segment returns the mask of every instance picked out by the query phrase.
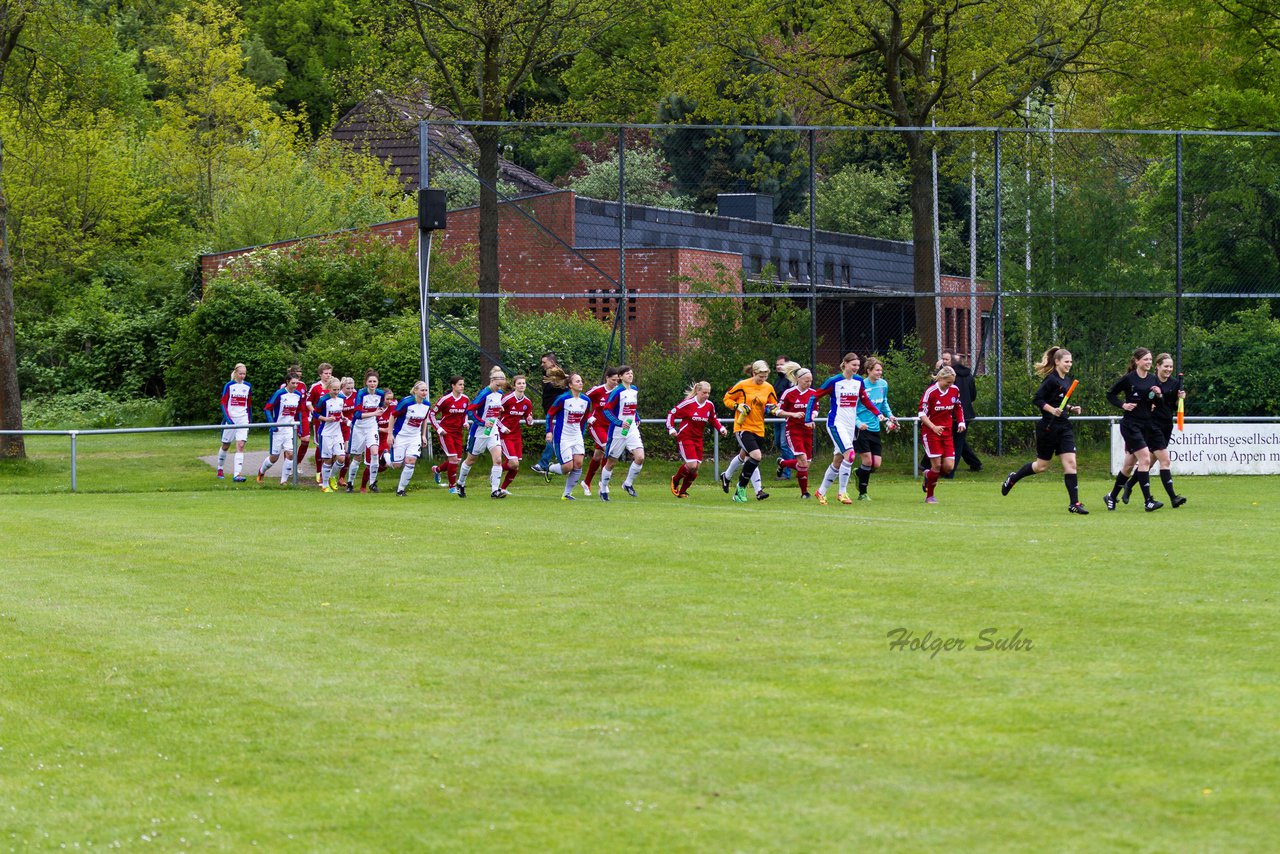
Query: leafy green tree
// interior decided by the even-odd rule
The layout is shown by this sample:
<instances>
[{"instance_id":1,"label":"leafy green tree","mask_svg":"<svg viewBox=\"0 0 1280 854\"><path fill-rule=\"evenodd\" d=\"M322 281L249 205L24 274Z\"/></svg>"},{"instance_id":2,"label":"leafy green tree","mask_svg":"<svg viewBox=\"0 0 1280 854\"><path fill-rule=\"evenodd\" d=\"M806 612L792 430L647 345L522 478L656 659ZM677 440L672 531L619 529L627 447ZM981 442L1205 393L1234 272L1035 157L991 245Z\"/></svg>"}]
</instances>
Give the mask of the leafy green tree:
<instances>
[{"instance_id":1,"label":"leafy green tree","mask_svg":"<svg viewBox=\"0 0 1280 854\"><path fill-rule=\"evenodd\" d=\"M650 148L627 149L625 154L626 196L628 204L647 205L680 210L693 210L692 200L672 191L670 174L667 165L658 153ZM619 196L619 175L618 158L616 148L607 159L588 164L585 174L570 182L570 187L580 195L596 199L617 200Z\"/></svg>"}]
</instances>

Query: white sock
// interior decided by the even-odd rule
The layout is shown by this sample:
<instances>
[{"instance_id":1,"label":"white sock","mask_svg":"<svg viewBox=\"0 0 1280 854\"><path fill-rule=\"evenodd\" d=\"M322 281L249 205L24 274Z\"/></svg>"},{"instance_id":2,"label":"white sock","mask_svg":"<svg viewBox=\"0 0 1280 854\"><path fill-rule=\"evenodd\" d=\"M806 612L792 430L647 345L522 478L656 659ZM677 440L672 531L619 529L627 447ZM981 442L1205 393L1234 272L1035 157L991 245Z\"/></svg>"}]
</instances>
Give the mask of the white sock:
<instances>
[{"instance_id":1,"label":"white sock","mask_svg":"<svg viewBox=\"0 0 1280 854\"><path fill-rule=\"evenodd\" d=\"M624 482L624 486L632 486L636 478L642 470L642 464L636 463L633 462L630 466L626 480Z\"/></svg>"},{"instance_id":2,"label":"white sock","mask_svg":"<svg viewBox=\"0 0 1280 854\"><path fill-rule=\"evenodd\" d=\"M218 456L218 462L217 466L219 470L224 469L227 456L227 449L220 449Z\"/></svg>"},{"instance_id":3,"label":"white sock","mask_svg":"<svg viewBox=\"0 0 1280 854\"><path fill-rule=\"evenodd\" d=\"M492 465L490 475L491 492L495 492L499 490L503 473L503 469L501 465Z\"/></svg>"},{"instance_id":4,"label":"white sock","mask_svg":"<svg viewBox=\"0 0 1280 854\"><path fill-rule=\"evenodd\" d=\"M327 486L332 474L332 463L322 463L322 486Z\"/></svg>"},{"instance_id":5,"label":"white sock","mask_svg":"<svg viewBox=\"0 0 1280 854\"><path fill-rule=\"evenodd\" d=\"M398 491L405 491L412 477L415 466L414 464L406 463L403 467L398 486Z\"/></svg>"},{"instance_id":6,"label":"white sock","mask_svg":"<svg viewBox=\"0 0 1280 854\"><path fill-rule=\"evenodd\" d=\"M825 472L821 485L817 491L820 494L825 495L829 487L835 480L838 474L837 470L834 466L829 465Z\"/></svg>"},{"instance_id":7,"label":"white sock","mask_svg":"<svg viewBox=\"0 0 1280 854\"><path fill-rule=\"evenodd\" d=\"M347 477L347 483L353 485L358 482L358 478L360 463L358 459L353 457L351 460L350 466Z\"/></svg>"},{"instance_id":8,"label":"white sock","mask_svg":"<svg viewBox=\"0 0 1280 854\"><path fill-rule=\"evenodd\" d=\"M726 472L727 478L731 481L736 480L740 471L745 463L739 455L735 455L731 461Z\"/></svg>"},{"instance_id":9,"label":"white sock","mask_svg":"<svg viewBox=\"0 0 1280 854\"><path fill-rule=\"evenodd\" d=\"M754 470L750 479L751 484L755 492L758 493L762 491L762 483L760 471L760 467L758 467Z\"/></svg>"},{"instance_id":10,"label":"white sock","mask_svg":"<svg viewBox=\"0 0 1280 854\"><path fill-rule=\"evenodd\" d=\"M457 485L465 487L467 478L472 467L464 461L460 467L457 481Z\"/></svg>"},{"instance_id":11,"label":"white sock","mask_svg":"<svg viewBox=\"0 0 1280 854\"><path fill-rule=\"evenodd\" d=\"M376 484L379 471L379 457L375 453L371 458L368 466L369 474L369 485L371 486Z\"/></svg>"},{"instance_id":12,"label":"white sock","mask_svg":"<svg viewBox=\"0 0 1280 854\"><path fill-rule=\"evenodd\" d=\"M234 456L234 469L233 476L237 477L241 476L244 462L244 452L237 452Z\"/></svg>"},{"instance_id":13,"label":"white sock","mask_svg":"<svg viewBox=\"0 0 1280 854\"><path fill-rule=\"evenodd\" d=\"M849 479L852 471L852 467L850 463L846 461L840 466L839 473L839 491L841 494L846 493Z\"/></svg>"},{"instance_id":14,"label":"white sock","mask_svg":"<svg viewBox=\"0 0 1280 854\"><path fill-rule=\"evenodd\" d=\"M293 472L293 461L286 458L282 471L280 482L282 484L287 483Z\"/></svg>"},{"instance_id":15,"label":"white sock","mask_svg":"<svg viewBox=\"0 0 1280 854\"><path fill-rule=\"evenodd\" d=\"M566 479L566 483L564 493L566 496L571 495L573 487L577 484L582 473L582 469L575 469Z\"/></svg>"},{"instance_id":16,"label":"white sock","mask_svg":"<svg viewBox=\"0 0 1280 854\"><path fill-rule=\"evenodd\" d=\"M613 473L612 469L606 468L602 468L600 475L599 488L601 492L609 492L609 486Z\"/></svg>"},{"instance_id":17,"label":"white sock","mask_svg":"<svg viewBox=\"0 0 1280 854\"><path fill-rule=\"evenodd\" d=\"M270 456L267 456L260 465L259 471L259 475L264 475L270 469L273 464L273 461Z\"/></svg>"}]
</instances>

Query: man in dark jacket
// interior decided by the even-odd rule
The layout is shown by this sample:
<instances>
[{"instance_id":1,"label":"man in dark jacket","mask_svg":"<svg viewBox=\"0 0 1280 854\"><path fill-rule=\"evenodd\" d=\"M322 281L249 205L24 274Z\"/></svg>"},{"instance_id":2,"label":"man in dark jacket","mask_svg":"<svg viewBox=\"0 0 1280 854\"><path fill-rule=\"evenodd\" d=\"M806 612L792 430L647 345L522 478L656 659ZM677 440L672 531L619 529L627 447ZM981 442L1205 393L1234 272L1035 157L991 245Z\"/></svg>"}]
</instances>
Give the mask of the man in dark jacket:
<instances>
[{"instance_id":1,"label":"man in dark jacket","mask_svg":"<svg viewBox=\"0 0 1280 854\"><path fill-rule=\"evenodd\" d=\"M958 389L965 421L970 424L976 415L973 402L976 397L976 383L971 369L963 363L959 355L948 349L943 351L942 364L951 366L956 372L955 384ZM967 431L953 433L957 458L962 458L972 471L976 472L982 470L982 462L966 441Z\"/></svg>"}]
</instances>

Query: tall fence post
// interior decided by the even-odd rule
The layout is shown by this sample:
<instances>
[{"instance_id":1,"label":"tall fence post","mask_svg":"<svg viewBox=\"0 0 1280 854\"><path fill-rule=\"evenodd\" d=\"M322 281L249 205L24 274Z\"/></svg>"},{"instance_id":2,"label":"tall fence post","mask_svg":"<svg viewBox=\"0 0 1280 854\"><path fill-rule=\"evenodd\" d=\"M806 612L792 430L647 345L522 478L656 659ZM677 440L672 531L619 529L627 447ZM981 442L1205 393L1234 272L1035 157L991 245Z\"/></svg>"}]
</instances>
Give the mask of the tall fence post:
<instances>
[{"instance_id":1,"label":"tall fence post","mask_svg":"<svg viewBox=\"0 0 1280 854\"><path fill-rule=\"evenodd\" d=\"M718 430L712 430L713 440L714 477L718 482L720 474L720 434Z\"/></svg>"},{"instance_id":2,"label":"tall fence post","mask_svg":"<svg viewBox=\"0 0 1280 854\"><path fill-rule=\"evenodd\" d=\"M1175 137L1176 193L1175 208L1175 292L1175 370L1181 372L1183 332L1182 316L1184 283L1183 276L1183 135L1179 132Z\"/></svg>"},{"instance_id":3,"label":"tall fence post","mask_svg":"<svg viewBox=\"0 0 1280 854\"><path fill-rule=\"evenodd\" d=\"M70 462L71 490L74 494L77 490L77 431L70 431Z\"/></svg>"},{"instance_id":4,"label":"tall fence post","mask_svg":"<svg viewBox=\"0 0 1280 854\"><path fill-rule=\"evenodd\" d=\"M626 197L625 174L625 129L620 127L618 133L619 217L619 288L620 294L618 308L620 313L618 321L619 337L619 363L626 363L626 350L628 299L625 258L626 254Z\"/></svg>"},{"instance_id":5,"label":"tall fence post","mask_svg":"<svg viewBox=\"0 0 1280 854\"><path fill-rule=\"evenodd\" d=\"M429 402L432 398L429 380L430 345L429 340L430 310L429 303L430 285L429 280L430 260L433 232L423 229L422 211L420 209L418 239L420 295L421 369L422 381L427 384L427 398ZM420 191L429 187L429 126L424 122L419 123L419 168L420 172L419 187ZM428 459L434 459L432 436L428 430L426 453ZM424 194L419 193L420 204ZM297 467L297 462L295 458L295 474Z\"/></svg>"},{"instance_id":6,"label":"tall fence post","mask_svg":"<svg viewBox=\"0 0 1280 854\"><path fill-rule=\"evenodd\" d=\"M995 310L993 320L993 327L996 362L996 415L999 419L1003 414L1003 321L1004 315L1002 279L1003 270L1002 259L1002 165L1001 132L998 128L994 133L994 218L995 250ZM997 455L1002 456L1004 452L1003 421L997 421Z\"/></svg>"},{"instance_id":7,"label":"tall fence post","mask_svg":"<svg viewBox=\"0 0 1280 854\"><path fill-rule=\"evenodd\" d=\"M817 342L817 285L818 267L816 255L816 131L810 129L808 136L809 169L808 180L809 204L809 272L810 286L809 303L810 325L810 366L816 373L817 367L817 356L816 352Z\"/></svg>"}]
</instances>

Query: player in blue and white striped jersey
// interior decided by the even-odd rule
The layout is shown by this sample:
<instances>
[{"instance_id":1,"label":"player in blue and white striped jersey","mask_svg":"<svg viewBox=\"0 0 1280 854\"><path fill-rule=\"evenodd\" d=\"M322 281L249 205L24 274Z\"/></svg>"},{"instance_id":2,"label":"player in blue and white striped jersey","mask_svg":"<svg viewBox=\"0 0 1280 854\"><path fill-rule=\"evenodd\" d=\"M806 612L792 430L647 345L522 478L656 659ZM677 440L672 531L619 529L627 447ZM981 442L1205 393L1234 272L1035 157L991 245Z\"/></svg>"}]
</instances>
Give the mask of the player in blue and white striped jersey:
<instances>
[{"instance_id":1,"label":"player in blue and white striped jersey","mask_svg":"<svg viewBox=\"0 0 1280 854\"><path fill-rule=\"evenodd\" d=\"M479 390L468 405L467 411L471 424L466 445L467 456L460 467L457 483L457 495L461 498L466 498L466 480L473 466L481 454L487 453L491 460L491 498L504 498L500 485L503 473L501 432L502 400L506 386L506 376L502 369L496 366L490 370L490 382L488 386Z\"/></svg>"},{"instance_id":2,"label":"player in blue and white striped jersey","mask_svg":"<svg viewBox=\"0 0 1280 854\"><path fill-rule=\"evenodd\" d=\"M273 394L264 408L267 420L274 423L297 422L303 409L306 393L299 374L291 373L287 377L284 385ZM283 467L280 483L285 484L291 476L294 464L294 447L297 428L291 425L270 428L270 454L263 460L257 475L257 482L262 483L266 473L283 455L286 461Z\"/></svg>"},{"instance_id":3,"label":"player in blue and white striped jersey","mask_svg":"<svg viewBox=\"0 0 1280 854\"><path fill-rule=\"evenodd\" d=\"M425 426L428 422L431 405L427 400L428 388L426 382L418 381L413 387L410 395L400 400L395 410L393 449L391 467L402 470L396 492L397 496L404 496L425 440ZM376 491L376 485L371 491Z\"/></svg>"},{"instance_id":4,"label":"player in blue and white striped jersey","mask_svg":"<svg viewBox=\"0 0 1280 854\"><path fill-rule=\"evenodd\" d=\"M359 473L360 462L364 459L367 450L373 449L369 462L369 482L375 493L379 466L378 453L380 442L378 419L385 409L386 391L379 387L380 376L376 370L368 369L365 375L365 386L354 393L350 446L349 450L350 470L347 477L347 492L353 492Z\"/></svg>"},{"instance_id":5,"label":"player in blue and white striped jersey","mask_svg":"<svg viewBox=\"0 0 1280 854\"><path fill-rule=\"evenodd\" d=\"M638 405L638 390L634 383L634 372L630 365L623 365L618 367L619 383L606 397L601 413L609 423L605 459L601 476L599 495L602 500L609 501L609 487L614 466L625 451L630 451L632 461L622 487L631 497L637 497L633 484L642 469L645 457L643 443L640 435Z\"/></svg>"},{"instance_id":6,"label":"player in blue and white striped jersey","mask_svg":"<svg viewBox=\"0 0 1280 854\"><path fill-rule=\"evenodd\" d=\"M248 425L251 421L251 385L245 382L246 366L242 363L237 363L234 368L221 394L220 404L222 416L222 423L232 425ZM237 444L234 459L233 481L243 482L247 479L242 476L245 444L248 436L248 428L238 426L222 431L222 441L218 457L217 478L223 478L226 457L232 440Z\"/></svg>"},{"instance_id":7,"label":"player in blue and white striped jersey","mask_svg":"<svg viewBox=\"0 0 1280 854\"><path fill-rule=\"evenodd\" d=\"M574 373L567 378L569 390L558 397L547 410L547 429L546 440L556 451L560 462L552 464L543 476L550 482L550 474L567 474L562 500L576 500L571 493L580 476L585 449L583 429L592 411L591 401L583 393L583 381L579 374Z\"/></svg>"},{"instance_id":8,"label":"player in blue and white striped jersey","mask_svg":"<svg viewBox=\"0 0 1280 854\"><path fill-rule=\"evenodd\" d=\"M857 412L860 404L865 405L869 411L880 419L884 417L867 395L864 379L857 374L861 364L860 356L852 352L845 355L841 364L842 373L828 379L818 388L806 411L805 421L810 423L819 399L829 395L832 400L827 419L827 430L834 447L833 459L816 494L819 505L826 505L826 492L833 481L839 477L839 500L846 505L852 503L847 494L847 483L852 472L858 421Z\"/></svg>"}]
</instances>

